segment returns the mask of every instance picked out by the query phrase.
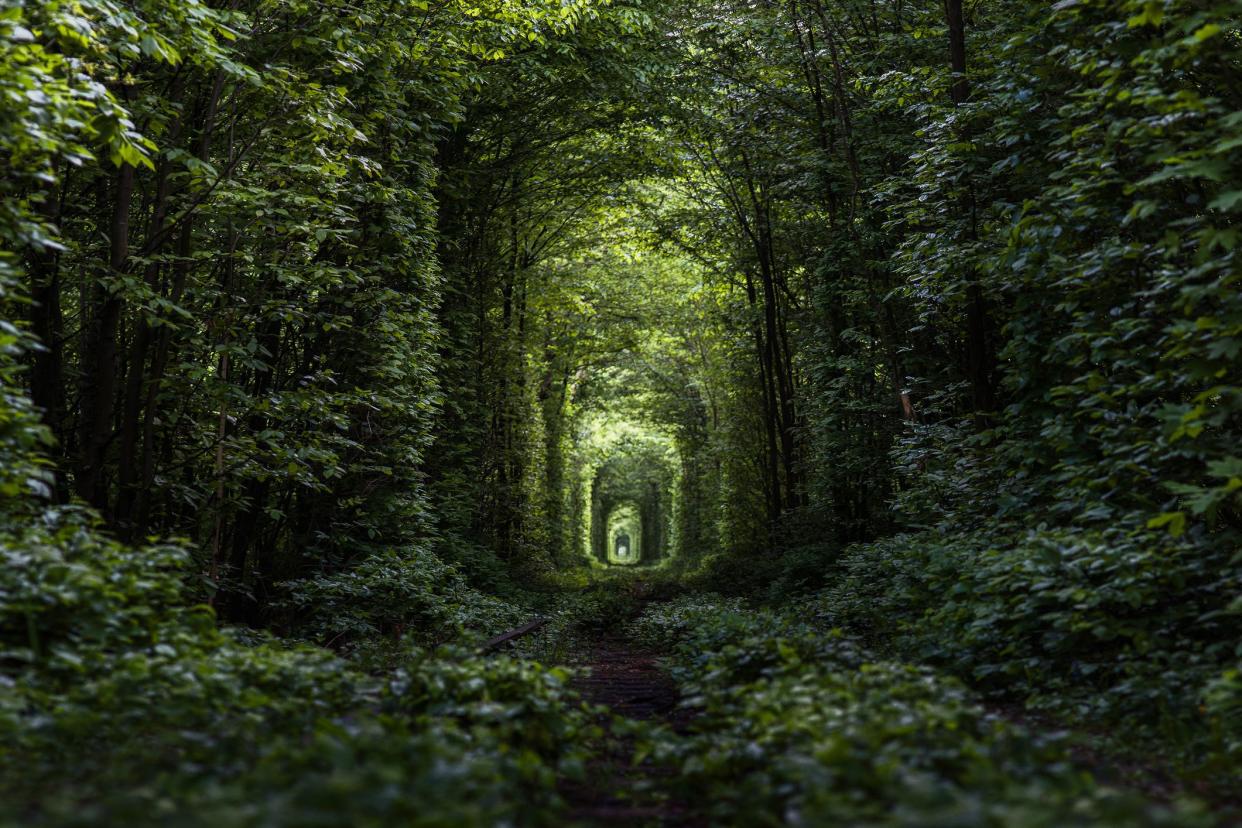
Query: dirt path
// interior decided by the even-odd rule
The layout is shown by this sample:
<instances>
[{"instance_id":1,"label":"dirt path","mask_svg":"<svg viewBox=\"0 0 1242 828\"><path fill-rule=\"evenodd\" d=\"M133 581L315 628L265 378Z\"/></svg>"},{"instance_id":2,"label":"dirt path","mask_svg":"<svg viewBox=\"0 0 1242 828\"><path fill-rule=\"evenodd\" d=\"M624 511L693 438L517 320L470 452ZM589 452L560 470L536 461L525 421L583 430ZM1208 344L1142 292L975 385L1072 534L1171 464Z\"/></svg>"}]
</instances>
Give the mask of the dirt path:
<instances>
[{"instance_id":1,"label":"dirt path","mask_svg":"<svg viewBox=\"0 0 1242 828\"><path fill-rule=\"evenodd\" d=\"M705 824L694 817L688 807L667 794L674 769L657 766L649 760L635 767L633 740L620 735L608 724L610 748L589 770L587 783L565 787L563 792L571 806L570 815L574 826L695 826ZM686 716L678 707L679 695L676 685L658 668L655 655L636 649L633 644L622 639L612 637L599 640L580 656L579 666L590 671L574 681L574 686L590 703L607 707L613 714L634 720L665 724L678 729L685 726Z\"/></svg>"}]
</instances>

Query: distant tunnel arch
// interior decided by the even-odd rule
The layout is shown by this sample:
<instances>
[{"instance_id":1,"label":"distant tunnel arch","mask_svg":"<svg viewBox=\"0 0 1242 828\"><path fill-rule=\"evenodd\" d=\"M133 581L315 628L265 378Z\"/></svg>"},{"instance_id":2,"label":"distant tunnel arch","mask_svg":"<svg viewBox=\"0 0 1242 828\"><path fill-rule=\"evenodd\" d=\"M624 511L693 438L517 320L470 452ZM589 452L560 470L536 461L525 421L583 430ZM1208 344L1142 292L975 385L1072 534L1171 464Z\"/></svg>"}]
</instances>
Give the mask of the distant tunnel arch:
<instances>
[{"instance_id":1,"label":"distant tunnel arch","mask_svg":"<svg viewBox=\"0 0 1242 828\"><path fill-rule=\"evenodd\" d=\"M606 520L605 549L607 563L618 566L632 566L643 562L643 530L642 509L638 503L626 501L618 504L612 509Z\"/></svg>"},{"instance_id":2,"label":"distant tunnel arch","mask_svg":"<svg viewBox=\"0 0 1242 828\"><path fill-rule=\"evenodd\" d=\"M598 467L590 483L590 513L589 556L599 564L619 567L655 565L666 559L671 551L672 475L666 464L649 454L621 451L612 456Z\"/></svg>"}]
</instances>

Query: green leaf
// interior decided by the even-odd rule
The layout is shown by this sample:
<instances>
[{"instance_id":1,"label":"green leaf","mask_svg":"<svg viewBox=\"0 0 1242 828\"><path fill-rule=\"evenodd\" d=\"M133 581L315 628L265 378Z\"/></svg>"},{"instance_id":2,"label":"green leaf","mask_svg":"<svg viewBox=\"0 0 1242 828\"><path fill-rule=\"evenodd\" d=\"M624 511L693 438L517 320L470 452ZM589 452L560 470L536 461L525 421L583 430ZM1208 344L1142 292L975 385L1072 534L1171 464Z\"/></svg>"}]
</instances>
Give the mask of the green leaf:
<instances>
[{"instance_id":1,"label":"green leaf","mask_svg":"<svg viewBox=\"0 0 1242 828\"><path fill-rule=\"evenodd\" d=\"M1230 212L1242 206L1242 190L1231 190L1223 193L1219 195L1209 203L1209 207L1224 212Z\"/></svg>"},{"instance_id":2,"label":"green leaf","mask_svg":"<svg viewBox=\"0 0 1242 828\"><path fill-rule=\"evenodd\" d=\"M1149 520L1146 524L1148 528L1155 529L1166 527L1172 537L1179 537L1185 532L1186 522L1186 515L1181 512L1173 512L1162 514Z\"/></svg>"},{"instance_id":3,"label":"green leaf","mask_svg":"<svg viewBox=\"0 0 1242 828\"><path fill-rule=\"evenodd\" d=\"M1196 41L1201 42L1205 41L1221 33L1223 30L1220 25L1214 23L1210 23L1203 26L1194 32L1193 36Z\"/></svg>"}]
</instances>

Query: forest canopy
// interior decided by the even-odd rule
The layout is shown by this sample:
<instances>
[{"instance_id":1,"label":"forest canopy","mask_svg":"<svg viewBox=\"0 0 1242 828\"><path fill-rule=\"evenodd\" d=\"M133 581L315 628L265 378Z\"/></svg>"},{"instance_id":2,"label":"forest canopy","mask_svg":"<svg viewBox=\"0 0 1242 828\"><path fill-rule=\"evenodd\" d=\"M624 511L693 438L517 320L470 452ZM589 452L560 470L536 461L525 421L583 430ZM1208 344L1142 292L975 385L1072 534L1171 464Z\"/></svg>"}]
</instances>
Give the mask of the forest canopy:
<instances>
[{"instance_id":1,"label":"forest canopy","mask_svg":"<svg viewBox=\"0 0 1242 828\"><path fill-rule=\"evenodd\" d=\"M1242 734L1242 0L469 0L0 0L0 825L555 825L574 824L1019 826L1234 824ZM628 682L669 709L617 697Z\"/></svg>"}]
</instances>

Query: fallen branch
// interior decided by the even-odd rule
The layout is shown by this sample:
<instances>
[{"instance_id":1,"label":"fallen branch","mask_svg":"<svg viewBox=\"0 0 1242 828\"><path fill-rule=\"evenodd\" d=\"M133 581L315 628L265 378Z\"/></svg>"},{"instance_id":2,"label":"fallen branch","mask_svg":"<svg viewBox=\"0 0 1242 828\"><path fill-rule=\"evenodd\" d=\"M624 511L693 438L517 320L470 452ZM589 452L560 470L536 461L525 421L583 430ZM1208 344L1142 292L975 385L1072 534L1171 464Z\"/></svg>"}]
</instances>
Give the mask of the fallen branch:
<instances>
[{"instance_id":1,"label":"fallen branch","mask_svg":"<svg viewBox=\"0 0 1242 828\"><path fill-rule=\"evenodd\" d=\"M480 647L479 654L484 655L497 649L504 644L526 635L542 627L547 623L547 619L541 617L493 638L486 642Z\"/></svg>"}]
</instances>

